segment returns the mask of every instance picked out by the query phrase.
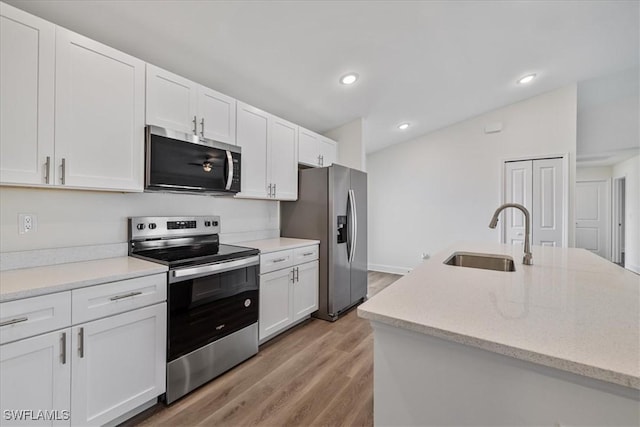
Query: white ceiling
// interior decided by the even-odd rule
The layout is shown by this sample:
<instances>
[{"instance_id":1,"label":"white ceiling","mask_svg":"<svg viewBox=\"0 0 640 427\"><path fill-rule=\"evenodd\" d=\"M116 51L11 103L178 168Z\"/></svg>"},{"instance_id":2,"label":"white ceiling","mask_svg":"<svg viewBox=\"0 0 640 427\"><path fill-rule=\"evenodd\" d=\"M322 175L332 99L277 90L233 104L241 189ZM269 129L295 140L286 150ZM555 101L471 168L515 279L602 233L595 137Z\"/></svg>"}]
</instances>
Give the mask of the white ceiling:
<instances>
[{"instance_id":1,"label":"white ceiling","mask_svg":"<svg viewBox=\"0 0 640 427\"><path fill-rule=\"evenodd\" d=\"M323 133L359 117L364 117L367 152L407 140L470 117L581 80L638 65L640 53L639 1L351 1L220 1L128 0L112 1L84 0L7 0L8 3L237 98L313 130ZM354 86L338 85L338 78L351 70L362 76ZM516 86L516 78L533 71L539 77L529 86ZM404 120L413 124L404 133L395 127Z\"/></svg>"}]
</instances>

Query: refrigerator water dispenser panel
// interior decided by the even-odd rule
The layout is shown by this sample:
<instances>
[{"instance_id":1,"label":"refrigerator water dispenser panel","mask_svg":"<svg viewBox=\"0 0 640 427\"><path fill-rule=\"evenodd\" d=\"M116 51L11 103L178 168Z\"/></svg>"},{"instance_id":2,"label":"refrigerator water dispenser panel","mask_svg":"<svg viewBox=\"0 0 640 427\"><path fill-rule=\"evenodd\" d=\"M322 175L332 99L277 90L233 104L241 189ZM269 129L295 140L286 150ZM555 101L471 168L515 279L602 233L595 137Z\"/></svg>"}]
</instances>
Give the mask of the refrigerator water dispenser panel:
<instances>
[{"instance_id":1,"label":"refrigerator water dispenser panel","mask_svg":"<svg viewBox=\"0 0 640 427\"><path fill-rule=\"evenodd\" d=\"M347 217L346 215L344 216L337 216L337 243L339 244L343 243L347 243Z\"/></svg>"}]
</instances>

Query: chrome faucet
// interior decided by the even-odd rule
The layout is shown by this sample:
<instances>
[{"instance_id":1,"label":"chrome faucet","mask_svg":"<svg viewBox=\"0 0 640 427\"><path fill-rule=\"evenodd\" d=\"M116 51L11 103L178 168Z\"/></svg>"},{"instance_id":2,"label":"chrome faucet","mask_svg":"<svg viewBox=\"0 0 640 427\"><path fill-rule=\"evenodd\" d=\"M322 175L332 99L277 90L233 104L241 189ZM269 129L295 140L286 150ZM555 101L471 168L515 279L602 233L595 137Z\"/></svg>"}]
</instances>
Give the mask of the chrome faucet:
<instances>
[{"instance_id":1,"label":"chrome faucet","mask_svg":"<svg viewBox=\"0 0 640 427\"><path fill-rule=\"evenodd\" d=\"M524 250L523 265L533 265L532 258L529 236L530 230L530 213L524 206L520 204L510 203L506 203L497 208L488 227L494 229L497 225L499 214L506 208L516 208L522 211L525 217L525 233Z\"/></svg>"}]
</instances>

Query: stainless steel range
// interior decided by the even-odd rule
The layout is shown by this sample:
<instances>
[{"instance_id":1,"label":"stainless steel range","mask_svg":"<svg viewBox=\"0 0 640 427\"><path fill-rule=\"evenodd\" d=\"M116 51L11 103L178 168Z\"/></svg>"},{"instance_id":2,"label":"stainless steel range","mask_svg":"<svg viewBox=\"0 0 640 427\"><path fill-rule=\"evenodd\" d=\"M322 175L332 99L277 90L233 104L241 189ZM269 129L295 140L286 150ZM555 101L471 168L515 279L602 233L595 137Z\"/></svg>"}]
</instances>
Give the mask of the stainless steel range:
<instances>
[{"instance_id":1,"label":"stainless steel range","mask_svg":"<svg viewBox=\"0 0 640 427\"><path fill-rule=\"evenodd\" d=\"M129 255L168 265L168 319L167 380L166 403L169 404L257 353L258 345L259 250L219 243L220 218L216 216L194 217L129 217Z\"/></svg>"}]
</instances>

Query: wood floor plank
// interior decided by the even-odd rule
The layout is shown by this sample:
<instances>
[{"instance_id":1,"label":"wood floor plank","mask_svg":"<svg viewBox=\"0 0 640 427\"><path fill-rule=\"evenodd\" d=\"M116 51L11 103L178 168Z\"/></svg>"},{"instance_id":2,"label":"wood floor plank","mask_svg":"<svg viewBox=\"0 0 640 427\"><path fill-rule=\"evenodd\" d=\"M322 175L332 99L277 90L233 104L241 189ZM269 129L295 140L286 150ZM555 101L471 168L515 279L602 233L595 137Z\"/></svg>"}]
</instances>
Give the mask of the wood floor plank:
<instances>
[{"instance_id":1,"label":"wood floor plank","mask_svg":"<svg viewBox=\"0 0 640 427\"><path fill-rule=\"evenodd\" d=\"M126 423L126 426L258 426L327 426L352 425L369 427L373 425L373 337L369 322L358 317L356 310L351 310L334 323L312 318L262 345L257 355L167 407L161 404ZM370 296L402 276L369 271Z\"/></svg>"}]
</instances>

